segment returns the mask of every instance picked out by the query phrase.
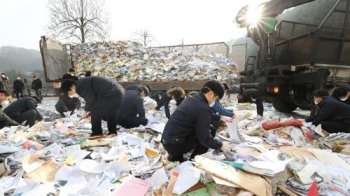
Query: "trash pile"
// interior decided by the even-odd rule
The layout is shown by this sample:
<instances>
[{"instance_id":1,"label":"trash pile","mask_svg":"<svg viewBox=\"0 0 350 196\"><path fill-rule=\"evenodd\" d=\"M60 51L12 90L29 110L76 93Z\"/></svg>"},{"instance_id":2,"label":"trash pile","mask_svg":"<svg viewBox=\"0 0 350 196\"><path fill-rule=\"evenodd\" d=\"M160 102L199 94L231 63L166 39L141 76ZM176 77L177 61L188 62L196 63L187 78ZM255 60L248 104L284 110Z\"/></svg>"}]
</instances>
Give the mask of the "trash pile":
<instances>
[{"instance_id":1,"label":"trash pile","mask_svg":"<svg viewBox=\"0 0 350 196\"><path fill-rule=\"evenodd\" d=\"M199 56L195 55L185 55L180 52L162 50L155 48L146 48L137 42L129 41L120 41L116 42L104 42L80 44L75 47L72 54L77 73L82 73L90 70L94 76L103 76L111 78L116 78L121 82L146 81L185 81L189 80L193 81L197 81L213 79L220 80L230 80L237 77L237 64L231 59L226 58L220 54Z\"/></svg>"},{"instance_id":2,"label":"trash pile","mask_svg":"<svg viewBox=\"0 0 350 196\"><path fill-rule=\"evenodd\" d=\"M217 134L218 139L232 142L232 151L225 154L217 150L212 150L192 160L181 163L167 161L166 153L160 142L163 129L167 120L162 112L147 111L148 125L132 129L119 128L118 135L110 135L102 137L89 137L91 126L88 118L78 123L80 112L65 118L54 118L51 113L53 104L44 100L45 105L41 107L41 111L52 116L45 116L45 120L30 128L21 126L17 127L8 127L0 130L0 193L25 196L34 195L104 195L131 195L135 196L148 195L164 196L173 195L189 196L194 195L208 195L220 196L224 195L267 196L282 194L295 195L307 195L311 191L320 195L349 195L350 185L350 134L333 134L323 137L310 131L307 124L279 114L265 104L265 114L263 118L257 116L253 105L227 103L230 108L235 110L236 120L221 127ZM103 124L105 130L107 125Z\"/></svg>"}]
</instances>

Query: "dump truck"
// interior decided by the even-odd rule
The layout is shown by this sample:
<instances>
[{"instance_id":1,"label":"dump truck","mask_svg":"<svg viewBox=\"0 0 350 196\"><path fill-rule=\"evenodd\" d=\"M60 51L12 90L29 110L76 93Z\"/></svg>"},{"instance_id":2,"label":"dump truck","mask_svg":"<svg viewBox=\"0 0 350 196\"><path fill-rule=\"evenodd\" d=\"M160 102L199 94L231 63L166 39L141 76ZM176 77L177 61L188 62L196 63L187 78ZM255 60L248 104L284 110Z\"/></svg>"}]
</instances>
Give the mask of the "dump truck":
<instances>
[{"instance_id":1,"label":"dump truck","mask_svg":"<svg viewBox=\"0 0 350 196\"><path fill-rule=\"evenodd\" d=\"M261 4L255 8L247 6L243 7L238 13L235 18L236 23L242 28L247 28L247 37L252 39L260 48L252 54L247 54L246 62L244 71L240 72L240 91L239 100L244 91L250 88L254 88L258 90L263 97L271 98L274 108L279 111L284 112L292 112L298 107L302 109L311 109L313 107L313 91L320 89L326 89L331 93L334 88L350 83L350 0L336 0L334 5L319 24L310 24L284 20L277 23L277 18L284 10L298 6L305 6L315 0L272 0ZM251 17L252 11L249 9L254 9L255 13ZM257 18L256 12L260 12L260 16ZM312 13L307 17L313 17Z\"/></svg>"},{"instance_id":2,"label":"dump truck","mask_svg":"<svg viewBox=\"0 0 350 196\"><path fill-rule=\"evenodd\" d=\"M74 44L63 44L58 41L42 36L39 43L40 47L40 52L42 57L42 61L45 75L46 82L53 82L55 88L60 88L61 82L61 77L67 72L69 68L74 68L74 63L72 57L72 52L75 46ZM155 92L159 91L163 91L167 89L171 86L176 85L180 86L188 92L191 91L196 91L201 89L206 81L195 81L187 80L185 81L166 81L157 82L145 81L141 81L119 82L123 87L126 87L134 84L149 85ZM222 51L227 58L228 47L225 43L221 43L200 44L192 45L188 45L188 47L194 48L198 50L203 47L208 46L208 45L217 47L221 45ZM180 46L167 46L159 47L157 48L171 49L186 48L187 45L182 45ZM226 81L226 83L231 84L231 80Z\"/></svg>"}]
</instances>

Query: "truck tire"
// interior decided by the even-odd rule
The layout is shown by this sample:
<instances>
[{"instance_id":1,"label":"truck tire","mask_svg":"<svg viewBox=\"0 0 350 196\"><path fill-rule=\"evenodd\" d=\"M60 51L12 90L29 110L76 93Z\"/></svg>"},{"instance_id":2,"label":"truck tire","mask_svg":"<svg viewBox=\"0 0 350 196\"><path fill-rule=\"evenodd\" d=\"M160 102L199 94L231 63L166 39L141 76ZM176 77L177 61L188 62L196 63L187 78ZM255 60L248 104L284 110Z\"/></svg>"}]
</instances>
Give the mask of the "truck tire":
<instances>
[{"instance_id":1,"label":"truck tire","mask_svg":"<svg viewBox=\"0 0 350 196\"><path fill-rule=\"evenodd\" d=\"M286 99L280 98L275 98L273 101L273 105L275 109L281 112L285 112L288 113L293 112L296 108L297 110L297 105L295 103L284 100Z\"/></svg>"}]
</instances>

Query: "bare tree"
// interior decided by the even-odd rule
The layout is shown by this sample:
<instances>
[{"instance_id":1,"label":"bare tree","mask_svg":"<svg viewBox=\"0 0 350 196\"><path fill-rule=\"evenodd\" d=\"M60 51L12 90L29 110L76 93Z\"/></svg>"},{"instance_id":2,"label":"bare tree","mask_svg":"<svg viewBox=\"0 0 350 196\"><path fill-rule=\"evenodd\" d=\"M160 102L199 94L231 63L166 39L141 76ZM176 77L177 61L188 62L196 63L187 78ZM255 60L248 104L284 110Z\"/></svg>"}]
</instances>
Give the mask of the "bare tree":
<instances>
[{"instance_id":1,"label":"bare tree","mask_svg":"<svg viewBox=\"0 0 350 196\"><path fill-rule=\"evenodd\" d=\"M136 32L135 31L135 35L137 35L136 41L137 41L143 44L143 46L147 46L149 44L153 41L156 41L157 42L154 36L150 34L147 30L140 30Z\"/></svg>"},{"instance_id":2,"label":"bare tree","mask_svg":"<svg viewBox=\"0 0 350 196\"><path fill-rule=\"evenodd\" d=\"M79 42L84 43L87 41L103 40L109 36L110 29L111 25L110 24L107 10L105 8L105 0L48 0L47 7L50 12L50 20L46 28L49 35L58 38L66 39L71 40L79 40Z\"/></svg>"}]
</instances>

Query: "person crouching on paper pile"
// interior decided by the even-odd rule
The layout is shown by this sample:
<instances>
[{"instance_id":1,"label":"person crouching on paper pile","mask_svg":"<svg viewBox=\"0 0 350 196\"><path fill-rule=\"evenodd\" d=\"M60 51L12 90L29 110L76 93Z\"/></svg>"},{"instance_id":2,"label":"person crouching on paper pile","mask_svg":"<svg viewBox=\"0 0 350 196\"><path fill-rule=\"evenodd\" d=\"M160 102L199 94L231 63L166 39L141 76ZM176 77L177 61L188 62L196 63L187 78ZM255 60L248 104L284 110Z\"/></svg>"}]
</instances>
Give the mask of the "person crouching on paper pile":
<instances>
[{"instance_id":1,"label":"person crouching on paper pile","mask_svg":"<svg viewBox=\"0 0 350 196\"><path fill-rule=\"evenodd\" d=\"M199 93L190 97L186 98L183 102L173 114L167 122L163 132L161 141L165 150L169 153L168 160L173 162L178 161L182 162L185 161L183 155L188 152L194 150L190 158L192 159L196 156L207 152L209 148L216 149L220 149L225 152L230 151L230 146L228 142L221 142L215 139L216 129L212 127L210 123L213 121L218 121L221 119L212 119L221 117L217 115L213 115L211 108L215 103L216 97L222 97L224 93L224 89L219 82L213 80L205 83L205 84ZM225 116L222 120L227 119L233 121Z\"/></svg>"},{"instance_id":2,"label":"person crouching on paper pile","mask_svg":"<svg viewBox=\"0 0 350 196\"><path fill-rule=\"evenodd\" d=\"M8 91L4 89L0 89L0 129L4 128L6 126L18 126L19 124L15 121L13 120L5 114L3 110L9 105L9 100L11 96L11 95Z\"/></svg>"},{"instance_id":3,"label":"person crouching on paper pile","mask_svg":"<svg viewBox=\"0 0 350 196\"><path fill-rule=\"evenodd\" d=\"M342 102L336 100L329 96L328 91L320 89L314 92L314 102L319 108L318 113L314 116L310 117L305 120L307 122L312 122L312 125L316 126L321 125L321 129L329 133L336 133L343 132L350 133L350 106ZM315 127L311 128L315 130Z\"/></svg>"},{"instance_id":4,"label":"person crouching on paper pile","mask_svg":"<svg viewBox=\"0 0 350 196\"><path fill-rule=\"evenodd\" d=\"M145 111L142 97L145 96L145 89L141 88L140 88L136 90L130 90L126 91L126 94L124 99L123 100L119 110L117 120L119 125L120 125L125 128L131 128L138 127L141 125L147 125L148 121L148 120L145 116Z\"/></svg>"},{"instance_id":5,"label":"person crouching on paper pile","mask_svg":"<svg viewBox=\"0 0 350 196\"><path fill-rule=\"evenodd\" d=\"M10 118L21 124L26 121L25 126L29 125L31 128L35 123L37 119L37 121L41 121L44 119L43 118L37 109L37 104L42 102L41 101L38 97L34 96L30 97L25 97L10 104L4 111Z\"/></svg>"},{"instance_id":6,"label":"person crouching on paper pile","mask_svg":"<svg viewBox=\"0 0 350 196\"><path fill-rule=\"evenodd\" d=\"M251 88L253 89L247 89L247 90L243 92L242 97L242 103L247 103L245 102L254 103L256 104L257 111L257 113L259 116L263 116L264 109L262 99L259 94L259 92L255 89Z\"/></svg>"},{"instance_id":7,"label":"person crouching on paper pile","mask_svg":"<svg viewBox=\"0 0 350 196\"><path fill-rule=\"evenodd\" d=\"M103 135L101 124L102 119L106 114L107 120L107 126L110 134L116 134L116 127L117 121L116 117L121 103L124 97L125 91L121 85L116 82L103 77L91 76L93 77L88 77L82 78L76 81L72 80L65 80L62 84L61 88L63 92L69 96L75 95L77 94L85 100L86 102L82 118L86 117L88 111L91 111L92 136Z\"/></svg>"},{"instance_id":8,"label":"person crouching on paper pile","mask_svg":"<svg viewBox=\"0 0 350 196\"><path fill-rule=\"evenodd\" d=\"M185 92L181 87L177 86L173 86L169 89L168 89L166 93L164 93L156 108L156 110L160 110L160 108L164 106L165 113L167 118L169 119L170 118L169 103L173 98L176 102L176 106L179 106L182 102L183 101L185 96Z\"/></svg>"},{"instance_id":9,"label":"person crouching on paper pile","mask_svg":"<svg viewBox=\"0 0 350 196\"><path fill-rule=\"evenodd\" d=\"M59 97L59 99L55 106L56 110L56 111L60 113L62 117L68 117L78 110L81 106L81 102L78 95L77 94L73 95L69 95L65 93L61 93Z\"/></svg>"}]
</instances>

